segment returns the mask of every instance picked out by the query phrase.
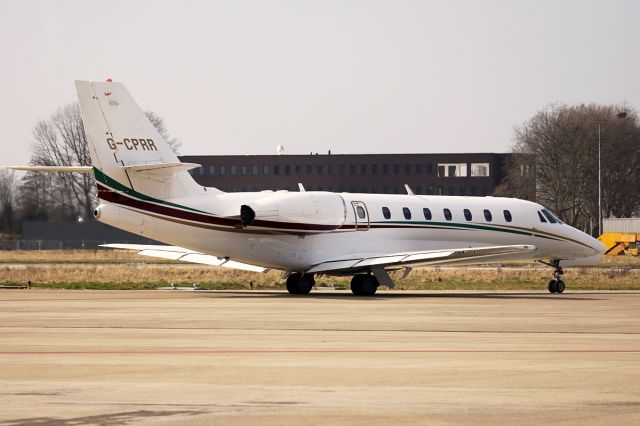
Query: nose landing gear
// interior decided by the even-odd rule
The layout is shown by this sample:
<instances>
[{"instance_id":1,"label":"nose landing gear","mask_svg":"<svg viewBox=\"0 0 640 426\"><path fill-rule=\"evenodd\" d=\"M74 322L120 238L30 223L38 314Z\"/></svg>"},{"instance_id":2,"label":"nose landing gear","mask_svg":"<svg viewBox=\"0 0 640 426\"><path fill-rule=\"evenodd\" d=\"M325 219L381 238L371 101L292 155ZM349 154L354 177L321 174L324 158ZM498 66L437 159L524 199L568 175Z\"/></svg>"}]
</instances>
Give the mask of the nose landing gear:
<instances>
[{"instance_id":1,"label":"nose landing gear","mask_svg":"<svg viewBox=\"0 0 640 426\"><path fill-rule=\"evenodd\" d=\"M550 264L544 263L554 268L553 279L549 281L548 286L548 291L551 293L563 293L565 289L565 285L561 278L563 274L563 268L559 264L559 260L553 260Z\"/></svg>"}]
</instances>

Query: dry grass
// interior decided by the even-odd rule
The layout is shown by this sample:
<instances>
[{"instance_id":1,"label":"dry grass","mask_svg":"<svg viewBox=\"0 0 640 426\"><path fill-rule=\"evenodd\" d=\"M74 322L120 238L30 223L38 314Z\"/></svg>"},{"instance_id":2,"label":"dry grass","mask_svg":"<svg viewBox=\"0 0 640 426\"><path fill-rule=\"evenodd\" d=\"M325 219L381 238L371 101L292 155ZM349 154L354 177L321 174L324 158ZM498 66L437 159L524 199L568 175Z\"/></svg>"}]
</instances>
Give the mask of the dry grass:
<instances>
[{"instance_id":1,"label":"dry grass","mask_svg":"<svg viewBox=\"0 0 640 426\"><path fill-rule=\"evenodd\" d=\"M198 283L203 287L215 289L226 289L248 288L248 283L253 280L258 288L283 288L282 272L272 271L262 274L145 258L131 252L116 250L80 251L0 251L0 284L7 285L25 284L29 280L38 287L126 289L124 288L156 288L174 284L189 286ZM545 289L551 275L551 268L526 266L517 267L457 268L427 268L413 271L406 280L397 282L398 289L437 289L500 290ZM570 289L601 289L640 290L640 259L625 257L608 258L600 267L576 268L567 269L564 279ZM349 287L349 278L318 277L317 286Z\"/></svg>"}]
</instances>

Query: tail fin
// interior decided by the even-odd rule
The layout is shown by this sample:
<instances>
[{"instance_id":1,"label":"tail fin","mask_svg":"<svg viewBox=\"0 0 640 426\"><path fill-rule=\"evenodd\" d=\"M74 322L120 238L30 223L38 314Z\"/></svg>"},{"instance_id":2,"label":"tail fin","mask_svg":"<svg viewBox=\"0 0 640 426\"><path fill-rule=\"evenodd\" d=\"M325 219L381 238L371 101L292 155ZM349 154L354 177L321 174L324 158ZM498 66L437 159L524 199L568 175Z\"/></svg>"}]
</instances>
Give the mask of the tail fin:
<instances>
[{"instance_id":1,"label":"tail fin","mask_svg":"<svg viewBox=\"0 0 640 426\"><path fill-rule=\"evenodd\" d=\"M85 132L97 181L110 189L118 189L131 190L151 197L163 199L199 194L204 191L186 171L199 165L181 163L168 144L154 127L145 114L121 83L76 81L76 85Z\"/></svg>"}]
</instances>

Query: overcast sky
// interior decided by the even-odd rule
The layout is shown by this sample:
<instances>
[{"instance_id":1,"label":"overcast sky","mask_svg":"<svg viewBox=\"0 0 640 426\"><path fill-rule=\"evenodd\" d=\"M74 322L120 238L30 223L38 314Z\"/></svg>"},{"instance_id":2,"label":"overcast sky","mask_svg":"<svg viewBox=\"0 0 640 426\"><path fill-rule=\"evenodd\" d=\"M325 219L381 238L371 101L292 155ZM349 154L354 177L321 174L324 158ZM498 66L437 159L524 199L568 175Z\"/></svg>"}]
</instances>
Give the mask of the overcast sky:
<instances>
[{"instance_id":1,"label":"overcast sky","mask_svg":"<svg viewBox=\"0 0 640 426\"><path fill-rule=\"evenodd\" d=\"M101 80L110 77L124 83L142 107L163 115L170 133L183 141L182 154L272 154L280 143L290 155L312 152L357 153L454 152L508 152L514 128L549 103L626 102L640 108L640 0L564 1L401 1L237 1L54 1L2 0L0 6L1 164L27 164L34 124L64 104L76 101L74 79Z\"/></svg>"}]
</instances>

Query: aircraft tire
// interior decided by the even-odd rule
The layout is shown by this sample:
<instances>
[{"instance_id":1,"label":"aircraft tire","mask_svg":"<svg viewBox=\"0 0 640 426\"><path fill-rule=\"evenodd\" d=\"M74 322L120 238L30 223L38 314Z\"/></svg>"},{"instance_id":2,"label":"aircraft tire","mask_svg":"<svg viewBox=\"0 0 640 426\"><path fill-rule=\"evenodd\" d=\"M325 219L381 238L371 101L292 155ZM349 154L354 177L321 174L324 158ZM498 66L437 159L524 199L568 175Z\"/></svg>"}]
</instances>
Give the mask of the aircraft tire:
<instances>
[{"instance_id":1,"label":"aircraft tire","mask_svg":"<svg viewBox=\"0 0 640 426\"><path fill-rule=\"evenodd\" d=\"M362 283L365 276L364 274L357 274L355 275L354 275L351 281L351 289L352 293L356 296L362 296L364 295L363 291L363 287Z\"/></svg>"},{"instance_id":2,"label":"aircraft tire","mask_svg":"<svg viewBox=\"0 0 640 426\"><path fill-rule=\"evenodd\" d=\"M552 280L550 280L548 286L548 291L551 293L557 293L558 291L557 281L554 279Z\"/></svg>"},{"instance_id":3,"label":"aircraft tire","mask_svg":"<svg viewBox=\"0 0 640 426\"><path fill-rule=\"evenodd\" d=\"M370 275L365 275L361 282L361 288L363 296L373 296L376 292L379 285L378 280L374 276Z\"/></svg>"},{"instance_id":4,"label":"aircraft tire","mask_svg":"<svg viewBox=\"0 0 640 426\"><path fill-rule=\"evenodd\" d=\"M287 277L286 282L286 287L289 293L292 294L300 294L299 289L299 283L301 279L301 275L298 273L292 273Z\"/></svg>"},{"instance_id":5,"label":"aircraft tire","mask_svg":"<svg viewBox=\"0 0 640 426\"><path fill-rule=\"evenodd\" d=\"M315 284L314 276L310 274L309 275L305 274L300 277L297 284L298 288L298 292L295 294L309 294Z\"/></svg>"},{"instance_id":6,"label":"aircraft tire","mask_svg":"<svg viewBox=\"0 0 640 426\"><path fill-rule=\"evenodd\" d=\"M565 285L563 281L561 280L557 280L556 285L556 293L563 293L565 289Z\"/></svg>"}]
</instances>

